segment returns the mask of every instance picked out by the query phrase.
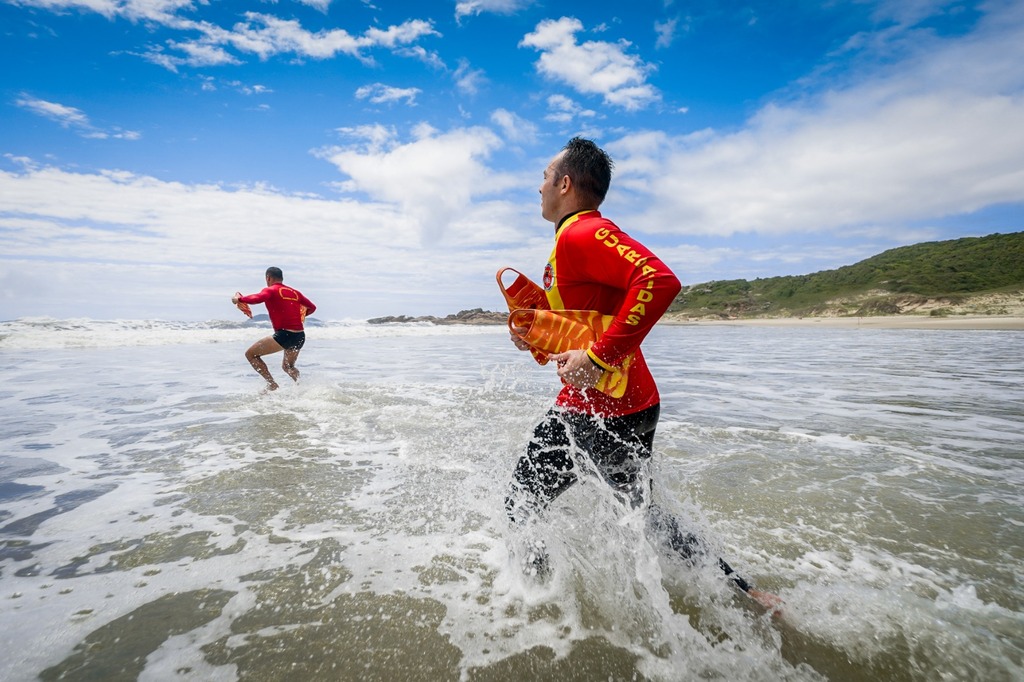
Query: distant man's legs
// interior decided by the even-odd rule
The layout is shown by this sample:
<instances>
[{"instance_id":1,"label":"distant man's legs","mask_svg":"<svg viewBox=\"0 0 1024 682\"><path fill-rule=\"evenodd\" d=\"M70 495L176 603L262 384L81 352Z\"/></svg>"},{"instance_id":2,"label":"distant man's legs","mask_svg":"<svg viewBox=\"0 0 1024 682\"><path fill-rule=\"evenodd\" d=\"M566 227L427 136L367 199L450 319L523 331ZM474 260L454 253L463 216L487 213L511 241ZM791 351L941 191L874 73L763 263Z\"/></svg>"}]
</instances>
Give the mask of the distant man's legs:
<instances>
[{"instance_id":1,"label":"distant man's legs","mask_svg":"<svg viewBox=\"0 0 1024 682\"><path fill-rule=\"evenodd\" d=\"M298 382L300 374L299 370L295 366L300 351L299 347L284 349L284 357L282 363L282 369L296 382Z\"/></svg>"},{"instance_id":2,"label":"distant man's legs","mask_svg":"<svg viewBox=\"0 0 1024 682\"><path fill-rule=\"evenodd\" d=\"M284 357L282 363L282 368L294 381L298 381L300 373L295 364L300 351L305 343L305 331L276 330L273 338L280 348L284 348Z\"/></svg>"},{"instance_id":3,"label":"distant man's legs","mask_svg":"<svg viewBox=\"0 0 1024 682\"><path fill-rule=\"evenodd\" d=\"M279 352L284 350L281 345L277 343L271 335L262 339L253 344L245 353L245 357L253 368L266 380L269 390L275 390L279 387L271 375L265 362L263 361L262 356Z\"/></svg>"}]
</instances>

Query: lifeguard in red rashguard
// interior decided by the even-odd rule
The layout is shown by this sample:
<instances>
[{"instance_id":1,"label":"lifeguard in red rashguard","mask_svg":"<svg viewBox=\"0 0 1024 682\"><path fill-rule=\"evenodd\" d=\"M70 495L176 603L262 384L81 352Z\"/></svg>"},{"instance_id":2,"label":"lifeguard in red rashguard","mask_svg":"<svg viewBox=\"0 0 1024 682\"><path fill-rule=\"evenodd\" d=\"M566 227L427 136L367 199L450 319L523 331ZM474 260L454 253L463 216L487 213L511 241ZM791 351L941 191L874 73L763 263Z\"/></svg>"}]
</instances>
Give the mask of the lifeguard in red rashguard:
<instances>
[{"instance_id":1,"label":"lifeguard in red rashguard","mask_svg":"<svg viewBox=\"0 0 1024 682\"><path fill-rule=\"evenodd\" d=\"M275 333L258 341L246 351L245 356L254 369L268 382L267 390L275 390L279 387L267 368L262 356L284 351L282 368L294 381L298 381L300 373L295 364L300 351L305 342L304 321L306 316L316 311L316 306L298 290L284 285L282 269L270 266L265 273L267 287L257 293L245 296L236 293L232 298L232 302L246 313L244 305L265 303Z\"/></svg>"}]
</instances>

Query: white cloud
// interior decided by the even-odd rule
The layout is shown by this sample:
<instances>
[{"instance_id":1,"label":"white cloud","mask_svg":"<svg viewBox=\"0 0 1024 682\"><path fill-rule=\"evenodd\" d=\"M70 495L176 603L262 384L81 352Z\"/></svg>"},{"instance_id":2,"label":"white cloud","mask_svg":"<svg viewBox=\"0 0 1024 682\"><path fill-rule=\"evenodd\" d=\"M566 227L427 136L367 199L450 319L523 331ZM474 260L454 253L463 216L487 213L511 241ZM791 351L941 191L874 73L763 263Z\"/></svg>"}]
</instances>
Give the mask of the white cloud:
<instances>
[{"instance_id":1,"label":"white cloud","mask_svg":"<svg viewBox=\"0 0 1024 682\"><path fill-rule=\"evenodd\" d=\"M415 99L418 94L422 92L419 88L398 88L385 85L381 83L376 83L361 87L356 90L355 95L357 99L368 99L371 103L380 104L390 103L405 100L405 103L410 106L415 106Z\"/></svg>"},{"instance_id":2,"label":"white cloud","mask_svg":"<svg viewBox=\"0 0 1024 682\"><path fill-rule=\"evenodd\" d=\"M320 150L317 154L332 163L349 178L342 186L345 191L362 193L374 200L400 207L404 214L414 216L423 230L423 239L432 243L445 237L454 221L471 211L473 204L520 185L518 179L491 170L486 163L492 153L502 147L502 140L490 129L479 127L453 129L443 134L422 123L412 131L412 141L402 143L393 129L377 125L341 130L350 140L349 144ZM504 228L493 224L479 225L471 238L476 244L505 238L498 235Z\"/></svg>"},{"instance_id":3,"label":"white cloud","mask_svg":"<svg viewBox=\"0 0 1024 682\"><path fill-rule=\"evenodd\" d=\"M536 139L538 131L536 125L505 109L500 108L491 113L491 121L500 128L507 140L514 142L533 143Z\"/></svg>"},{"instance_id":4,"label":"white cloud","mask_svg":"<svg viewBox=\"0 0 1024 682\"><path fill-rule=\"evenodd\" d=\"M768 104L738 132L720 133L710 130L679 138L656 132L629 135L614 145L624 199L635 198L641 218L654 229L676 233L720 235L748 232L772 234L847 230L869 224L891 225L969 213L995 204L1024 202L1024 71L1024 11L991 14L971 36L941 40L928 36L906 60L860 77L859 81L802 101Z\"/></svg>"},{"instance_id":5,"label":"white cloud","mask_svg":"<svg viewBox=\"0 0 1024 682\"><path fill-rule=\"evenodd\" d=\"M409 45L424 36L439 35L428 21L410 20L382 29L370 27L361 35L354 35L343 29L324 30L313 32L306 30L298 20L280 18L257 12L246 12L244 21L236 24L228 31L207 23L183 22L179 27L195 29L203 33L202 44L229 45L242 52L254 54L263 60L279 54L289 54L316 59L326 59L342 54L366 61L372 60L364 52L379 47L394 49Z\"/></svg>"},{"instance_id":6,"label":"white cloud","mask_svg":"<svg viewBox=\"0 0 1024 682\"><path fill-rule=\"evenodd\" d=\"M584 29L579 19L564 17L558 20L546 20L539 23L533 32L526 35L520 43L520 47L531 47L542 53L535 66L539 73L553 80L567 84L581 93L602 95L606 103L631 111L641 109L661 98L657 90L646 82L647 74L653 67L644 63L638 56L627 54L626 50L631 44L627 41L611 42L591 41L578 44L575 35Z\"/></svg>"},{"instance_id":7,"label":"white cloud","mask_svg":"<svg viewBox=\"0 0 1024 682\"><path fill-rule=\"evenodd\" d=\"M249 95L259 95L268 94L274 92L269 88L259 84L249 86L235 80L233 84L242 94Z\"/></svg>"},{"instance_id":8,"label":"white cloud","mask_svg":"<svg viewBox=\"0 0 1024 682\"><path fill-rule=\"evenodd\" d=\"M568 123L575 119L582 118L592 118L596 116L595 111L582 108L578 103L563 95L552 95L547 98L549 114L545 116L545 120L560 123Z\"/></svg>"},{"instance_id":9,"label":"white cloud","mask_svg":"<svg viewBox=\"0 0 1024 682\"><path fill-rule=\"evenodd\" d=\"M325 14L328 12L332 0L299 0L301 3L311 7Z\"/></svg>"},{"instance_id":10,"label":"white cloud","mask_svg":"<svg viewBox=\"0 0 1024 682\"><path fill-rule=\"evenodd\" d=\"M88 139L114 139L137 140L141 138L141 134L135 131L128 131L117 127L107 130L100 129L94 126L84 112L76 108L36 98L26 94L21 94L15 102L17 106L54 121L66 128L75 130L79 135Z\"/></svg>"},{"instance_id":11,"label":"white cloud","mask_svg":"<svg viewBox=\"0 0 1024 682\"><path fill-rule=\"evenodd\" d=\"M532 5L534 0L458 0L456 4L455 17L458 22L465 16L478 15L486 12L506 15L513 14Z\"/></svg>"},{"instance_id":12,"label":"white cloud","mask_svg":"<svg viewBox=\"0 0 1024 682\"><path fill-rule=\"evenodd\" d=\"M412 47L400 48L395 49L395 54L406 57L418 60L431 67L438 70L444 70L447 68L444 62L436 51L429 51L421 46L417 45Z\"/></svg>"},{"instance_id":13,"label":"white cloud","mask_svg":"<svg viewBox=\"0 0 1024 682\"><path fill-rule=\"evenodd\" d=\"M467 94L476 94L479 90L487 81L483 71L479 69L473 69L467 60L460 58L458 67L455 72L453 77L459 90Z\"/></svg>"},{"instance_id":14,"label":"white cloud","mask_svg":"<svg viewBox=\"0 0 1024 682\"><path fill-rule=\"evenodd\" d=\"M954 0L877 0L874 4L872 13L876 21L883 22L889 21L894 22L901 26L912 26L925 19L941 13L948 7L952 5L960 5Z\"/></svg>"},{"instance_id":15,"label":"white cloud","mask_svg":"<svg viewBox=\"0 0 1024 682\"><path fill-rule=\"evenodd\" d=\"M371 124L359 126L338 128L336 132L343 136L352 140L356 140L355 147L364 153L372 154L387 150L392 145L392 141L397 138L397 131L392 127L385 126L381 124Z\"/></svg>"},{"instance_id":16,"label":"white cloud","mask_svg":"<svg viewBox=\"0 0 1024 682\"><path fill-rule=\"evenodd\" d=\"M440 36L429 21L411 20L384 28L370 27L360 35L353 35L343 29L308 31L297 20L280 18L259 12L246 12L244 21L238 22L229 30L205 21L196 21L186 17L182 12L196 10L196 4L190 0L18 0L18 4L51 10L74 9L96 12L110 19L123 18L132 21L150 21L181 32L196 32L201 35L195 39L169 40L166 48L184 53L180 55L171 53L161 46L151 47L142 57L172 71L181 66L210 66L242 63L226 49L231 48L243 53L256 55L262 60L281 54L293 54L301 58L326 59L342 54L368 62L373 59L365 53L373 49L409 50L411 45L424 36ZM328 8L331 0L300 0L322 11ZM431 59L426 53L411 52L410 56Z\"/></svg>"},{"instance_id":17,"label":"white cloud","mask_svg":"<svg viewBox=\"0 0 1024 682\"><path fill-rule=\"evenodd\" d=\"M677 29L678 18L672 18L663 22L659 21L655 21L654 28L657 38L655 45L656 49L661 49L670 47L674 41Z\"/></svg>"},{"instance_id":18,"label":"white cloud","mask_svg":"<svg viewBox=\"0 0 1024 682\"><path fill-rule=\"evenodd\" d=\"M168 22L180 9L195 9L195 4L190 0L16 0L13 4L55 11L74 9L75 10L95 12L109 19L124 18L133 21L154 21L160 23Z\"/></svg>"},{"instance_id":19,"label":"white cloud","mask_svg":"<svg viewBox=\"0 0 1024 682\"><path fill-rule=\"evenodd\" d=\"M87 116L79 109L39 99L24 94L15 101L17 105L31 112L57 122L63 127L82 127L87 128L91 127Z\"/></svg>"},{"instance_id":20,"label":"white cloud","mask_svg":"<svg viewBox=\"0 0 1024 682\"><path fill-rule=\"evenodd\" d=\"M343 29L323 30L314 33L304 29L297 20L287 20L261 13L249 12L245 14L246 20L235 25L231 31L225 31L207 24L194 24L207 34L203 40L218 44L227 43L240 51L255 54L264 59L283 53L318 59L332 58L339 53L366 60L365 50L377 47L391 48L407 45L426 35L438 35L429 22L418 20L410 20L383 30L373 27L366 30L362 36L353 35Z\"/></svg>"},{"instance_id":21,"label":"white cloud","mask_svg":"<svg viewBox=\"0 0 1024 682\"><path fill-rule=\"evenodd\" d=\"M500 307L497 287L483 287L500 265L542 262L551 244L536 207L489 200L477 189L457 192L482 201L452 204L448 241L424 239L420 223L422 203L394 200L407 182L427 184L407 188L423 202L424 194L496 179L476 158L490 147L472 142L489 137L487 131L470 129L441 134L422 128L414 141L401 145L384 130L365 128L365 161L417 166L397 181L387 174L383 183L395 188L385 202L340 200L291 195L258 186L231 190L217 185L190 185L122 172L74 173L7 156L24 170L0 173L0 195L5 197L0 219L3 247L0 287L5 317L38 316L152 319L154 301L160 301L158 316L174 319L234 319L228 298L238 288L257 288L267 265L278 265L319 304L326 320L392 314L445 314L467 307ZM372 172L354 171L361 181L373 181ZM97 305L96 290L112 292ZM443 181L432 183L434 173L444 173ZM46 278L32 278L44 267ZM455 148L457 160L447 163Z\"/></svg>"},{"instance_id":22,"label":"white cloud","mask_svg":"<svg viewBox=\"0 0 1024 682\"><path fill-rule=\"evenodd\" d=\"M107 131L100 131L96 130L88 132L83 132L82 136L88 139L120 139L132 141L141 139L141 134L135 131L127 131L117 128Z\"/></svg>"},{"instance_id":23,"label":"white cloud","mask_svg":"<svg viewBox=\"0 0 1024 682\"><path fill-rule=\"evenodd\" d=\"M177 72L179 66L201 67L206 66L237 65L243 63L220 46L195 42L180 42L171 40L167 42L169 48L183 52L185 56L176 55L165 52L163 48L159 46L152 47L149 51L140 55L146 60L163 67L173 72Z\"/></svg>"}]
</instances>

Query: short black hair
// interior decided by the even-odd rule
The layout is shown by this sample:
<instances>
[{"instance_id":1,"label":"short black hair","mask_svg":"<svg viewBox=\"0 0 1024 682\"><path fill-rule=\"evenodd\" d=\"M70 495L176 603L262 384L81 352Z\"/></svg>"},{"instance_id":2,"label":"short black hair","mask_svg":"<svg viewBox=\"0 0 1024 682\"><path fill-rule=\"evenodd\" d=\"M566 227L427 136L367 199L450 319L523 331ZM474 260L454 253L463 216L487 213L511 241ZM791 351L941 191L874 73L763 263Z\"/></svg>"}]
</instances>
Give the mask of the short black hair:
<instances>
[{"instance_id":1,"label":"short black hair","mask_svg":"<svg viewBox=\"0 0 1024 682\"><path fill-rule=\"evenodd\" d=\"M276 281L283 281L283 273L281 269L277 267L271 266L266 271L266 276Z\"/></svg>"},{"instance_id":2,"label":"short black hair","mask_svg":"<svg viewBox=\"0 0 1024 682\"><path fill-rule=\"evenodd\" d=\"M559 164L558 176L567 175L585 202L597 208L604 200L610 185L613 163L609 155L592 141L578 136L570 139L563 149L564 153Z\"/></svg>"}]
</instances>

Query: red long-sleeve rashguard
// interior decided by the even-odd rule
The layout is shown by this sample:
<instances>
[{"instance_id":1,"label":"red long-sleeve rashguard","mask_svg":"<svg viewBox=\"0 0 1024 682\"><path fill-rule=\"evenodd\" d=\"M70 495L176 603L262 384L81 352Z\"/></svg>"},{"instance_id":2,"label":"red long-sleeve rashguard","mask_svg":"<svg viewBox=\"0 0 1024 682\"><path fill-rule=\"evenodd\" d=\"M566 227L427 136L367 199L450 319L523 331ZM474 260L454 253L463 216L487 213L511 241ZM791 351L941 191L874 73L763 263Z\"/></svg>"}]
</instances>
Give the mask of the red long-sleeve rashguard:
<instances>
[{"instance_id":1,"label":"red long-sleeve rashguard","mask_svg":"<svg viewBox=\"0 0 1024 682\"><path fill-rule=\"evenodd\" d=\"M282 283L276 282L257 293L241 297L237 300L248 304L265 303L273 328L276 330L304 331L301 306L305 306L307 315L315 312L316 306L298 290L286 286Z\"/></svg>"},{"instance_id":2,"label":"red long-sleeve rashguard","mask_svg":"<svg viewBox=\"0 0 1024 682\"><path fill-rule=\"evenodd\" d=\"M556 230L555 245L544 273L543 283L551 309L594 310L616 317L611 326L589 352L590 357L603 368L618 367L631 353L635 357L629 369L626 393L617 399L595 389L579 389L569 384L565 385L556 400L557 405L573 411L610 416L620 416L635 413L657 404L660 400L657 387L640 350L640 344L680 291L681 285L669 268L648 249L625 233L597 211L584 211L566 218Z\"/></svg>"}]
</instances>

